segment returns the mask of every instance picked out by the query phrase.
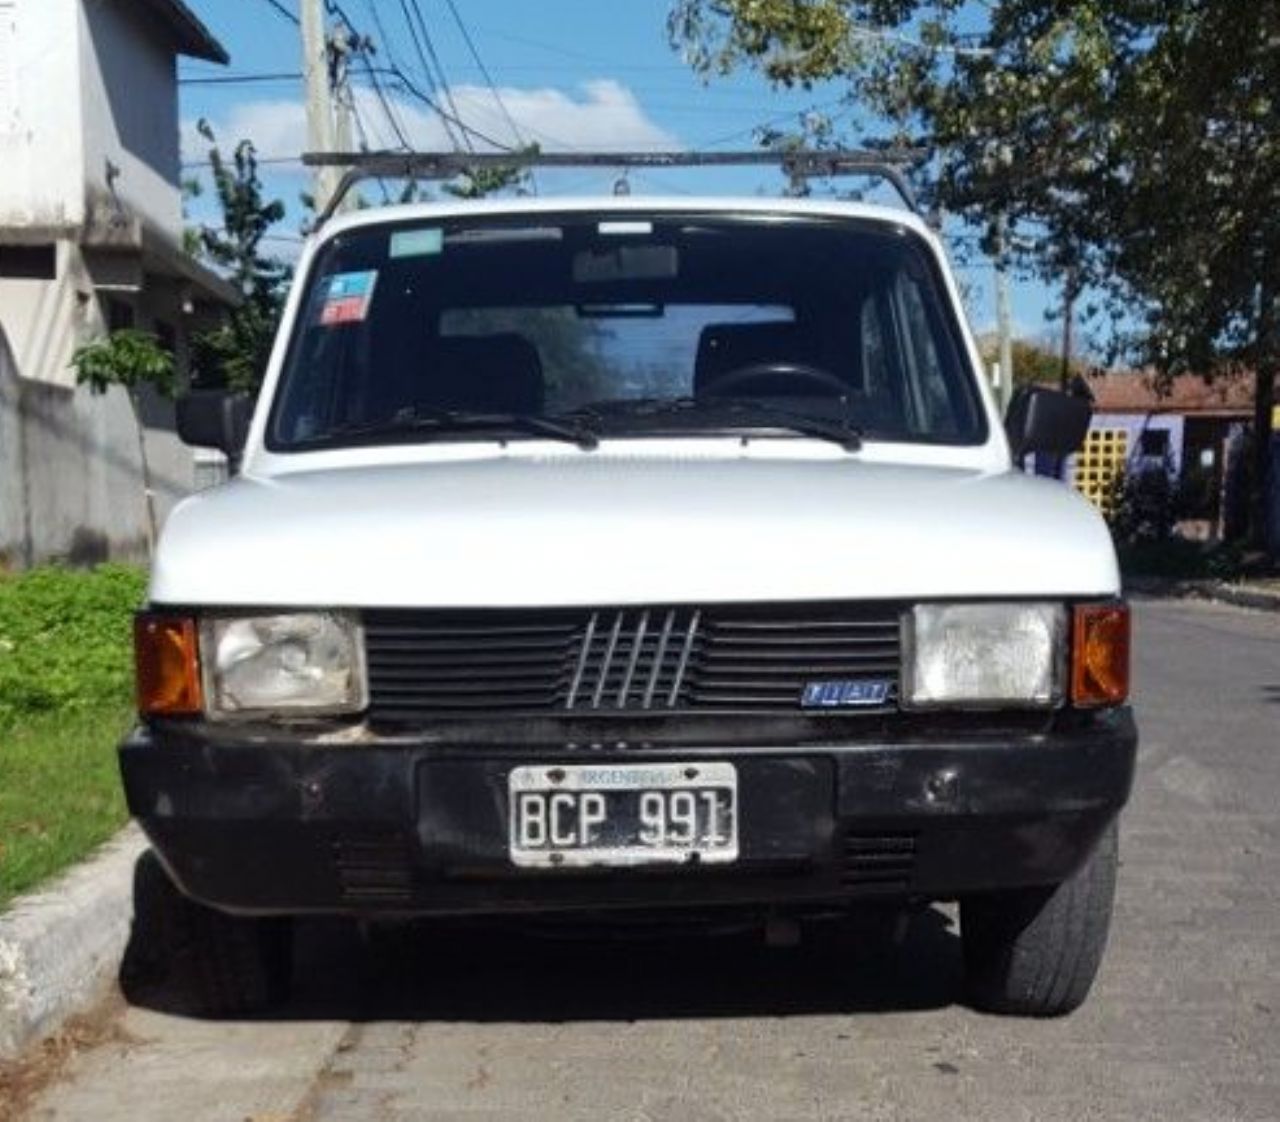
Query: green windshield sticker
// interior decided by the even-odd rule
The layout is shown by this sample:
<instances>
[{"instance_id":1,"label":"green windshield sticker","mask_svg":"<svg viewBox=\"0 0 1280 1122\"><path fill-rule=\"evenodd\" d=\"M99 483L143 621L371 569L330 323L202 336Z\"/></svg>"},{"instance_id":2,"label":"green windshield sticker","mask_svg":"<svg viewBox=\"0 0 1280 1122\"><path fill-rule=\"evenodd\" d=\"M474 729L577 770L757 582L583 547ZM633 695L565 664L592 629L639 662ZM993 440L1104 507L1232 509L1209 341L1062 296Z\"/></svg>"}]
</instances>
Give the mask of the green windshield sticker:
<instances>
[{"instance_id":1,"label":"green windshield sticker","mask_svg":"<svg viewBox=\"0 0 1280 1122\"><path fill-rule=\"evenodd\" d=\"M398 258L439 254L443 248L443 231L439 228L424 228L392 232L390 240L390 258Z\"/></svg>"}]
</instances>

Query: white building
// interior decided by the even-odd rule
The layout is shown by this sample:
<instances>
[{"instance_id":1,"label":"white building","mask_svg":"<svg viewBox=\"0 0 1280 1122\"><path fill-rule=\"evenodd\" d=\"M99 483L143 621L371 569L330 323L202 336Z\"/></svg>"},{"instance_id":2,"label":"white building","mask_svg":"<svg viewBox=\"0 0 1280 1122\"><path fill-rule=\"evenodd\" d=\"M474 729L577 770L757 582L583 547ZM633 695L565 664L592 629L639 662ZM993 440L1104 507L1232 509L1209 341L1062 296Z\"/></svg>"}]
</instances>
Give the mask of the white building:
<instances>
[{"instance_id":1,"label":"white building","mask_svg":"<svg viewBox=\"0 0 1280 1122\"><path fill-rule=\"evenodd\" d=\"M190 333L235 298L230 287L183 252L176 59L182 55L226 63L227 54L182 0L0 0L0 564L28 564L53 557L87 560L106 555L139 555L145 548L147 525L137 433L127 399L118 390L100 398L76 387L69 361L75 348L113 327L134 326L154 332L185 364ZM147 446L160 513L193 486L193 457L172 435L171 406L157 399L143 402Z\"/></svg>"}]
</instances>

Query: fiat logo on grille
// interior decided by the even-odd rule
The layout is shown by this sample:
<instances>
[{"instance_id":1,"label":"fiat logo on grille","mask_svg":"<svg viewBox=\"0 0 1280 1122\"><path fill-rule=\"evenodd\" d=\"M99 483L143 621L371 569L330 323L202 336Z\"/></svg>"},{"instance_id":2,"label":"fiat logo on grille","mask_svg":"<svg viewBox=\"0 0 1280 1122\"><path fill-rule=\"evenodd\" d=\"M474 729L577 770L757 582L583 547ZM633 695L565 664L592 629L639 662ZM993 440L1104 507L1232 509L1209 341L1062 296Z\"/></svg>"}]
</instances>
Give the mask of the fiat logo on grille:
<instances>
[{"instance_id":1,"label":"fiat logo on grille","mask_svg":"<svg viewBox=\"0 0 1280 1122\"><path fill-rule=\"evenodd\" d=\"M882 706L888 699L892 683L884 679L864 679L860 680L835 680L807 682L803 688L801 703L802 708L835 708Z\"/></svg>"}]
</instances>

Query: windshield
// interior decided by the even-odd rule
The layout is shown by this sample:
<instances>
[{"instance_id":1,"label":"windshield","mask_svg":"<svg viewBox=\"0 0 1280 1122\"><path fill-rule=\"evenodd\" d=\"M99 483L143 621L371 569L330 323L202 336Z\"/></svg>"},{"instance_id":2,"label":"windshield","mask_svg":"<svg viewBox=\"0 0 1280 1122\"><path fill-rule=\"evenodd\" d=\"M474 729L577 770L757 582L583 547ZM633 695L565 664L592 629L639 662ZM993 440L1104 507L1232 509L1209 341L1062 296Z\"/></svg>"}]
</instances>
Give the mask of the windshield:
<instances>
[{"instance_id":1,"label":"windshield","mask_svg":"<svg viewBox=\"0 0 1280 1122\"><path fill-rule=\"evenodd\" d=\"M589 214L457 218L357 228L336 236L321 249L312 268L268 426L267 447L280 451L411 440L543 438L557 429L528 418L572 422L566 433L591 448L596 437L744 432L789 436L843 434L848 439L971 444L985 440L986 424L937 270L916 238L892 227L854 221L628 213L605 216Z\"/></svg>"}]
</instances>

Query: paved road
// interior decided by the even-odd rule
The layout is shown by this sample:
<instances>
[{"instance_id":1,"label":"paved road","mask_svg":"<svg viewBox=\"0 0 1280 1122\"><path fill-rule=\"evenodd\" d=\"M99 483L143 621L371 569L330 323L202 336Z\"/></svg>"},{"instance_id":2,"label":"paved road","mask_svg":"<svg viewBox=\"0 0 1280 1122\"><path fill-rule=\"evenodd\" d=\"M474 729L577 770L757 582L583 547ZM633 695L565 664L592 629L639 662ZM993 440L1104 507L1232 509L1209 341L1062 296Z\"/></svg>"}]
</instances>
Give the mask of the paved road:
<instances>
[{"instance_id":1,"label":"paved road","mask_svg":"<svg viewBox=\"0 0 1280 1122\"><path fill-rule=\"evenodd\" d=\"M1143 734L1140 784L1124 823L1121 891L1111 949L1092 1001L1069 1019L1046 1023L982 1017L958 1005L959 945L946 915L931 911L914 924L903 947L872 946L856 960L828 945L770 952L753 942L727 940L642 946L553 944L509 938L453 939L363 947L312 929L304 947L310 982L279 1021L215 1025L134 1009L124 1014L116 1041L76 1058L68 1078L36 1104L34 1119L151 1122L460 1119L891 1119L1072 1120L1276 1120L1280 1109L1280 617L1206 604L1152 602L1139 606L1136 691Z\"/></svg>"}]
</instances>

